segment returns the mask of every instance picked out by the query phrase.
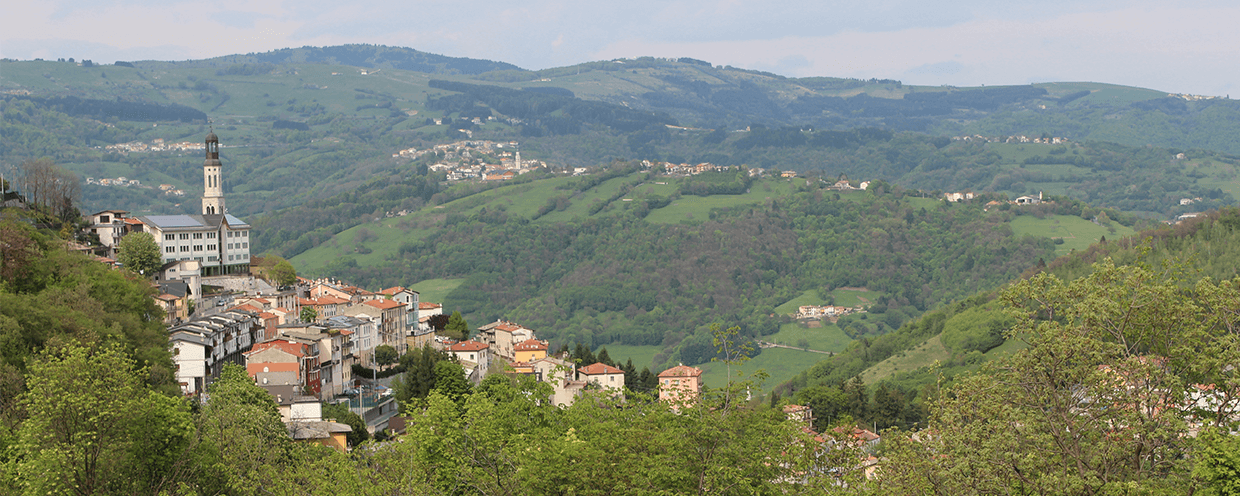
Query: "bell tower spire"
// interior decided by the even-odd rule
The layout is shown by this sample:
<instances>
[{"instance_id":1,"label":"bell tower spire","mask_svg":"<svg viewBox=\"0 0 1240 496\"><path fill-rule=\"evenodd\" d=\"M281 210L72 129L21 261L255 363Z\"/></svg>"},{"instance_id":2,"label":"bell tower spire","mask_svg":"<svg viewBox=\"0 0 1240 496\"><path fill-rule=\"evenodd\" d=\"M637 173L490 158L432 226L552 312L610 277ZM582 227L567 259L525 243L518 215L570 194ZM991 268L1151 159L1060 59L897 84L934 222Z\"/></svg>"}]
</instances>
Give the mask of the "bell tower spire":
<instances>
[{"instance_id":1,"label":"bell tower spire","mask_svg":"<svg viewBox=\"0 0 1240 496\"><path fill-rule=\"evenodd\" d=\"M225 204L221 183L222 165L219 159L219 145L218 138L212 130L206 137L206 158L204 162L204 190L202 201L203 215L217 215L226 213Z\"/></svg>"}]
</instances>

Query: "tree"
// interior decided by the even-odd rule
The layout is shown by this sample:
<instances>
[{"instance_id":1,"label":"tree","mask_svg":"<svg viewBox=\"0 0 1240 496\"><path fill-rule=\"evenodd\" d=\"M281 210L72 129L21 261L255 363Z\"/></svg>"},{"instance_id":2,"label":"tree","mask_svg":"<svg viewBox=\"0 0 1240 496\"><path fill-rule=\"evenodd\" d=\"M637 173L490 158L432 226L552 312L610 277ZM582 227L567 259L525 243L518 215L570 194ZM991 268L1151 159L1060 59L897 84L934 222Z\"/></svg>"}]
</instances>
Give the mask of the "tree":
<instances>
[{"instance_id":1,"label":"tree","mask_svg":"<svg viewBox=\"0 0 1240 496\"><path fill-rule=\"evenodd\" d=\"M295 451L276 404L271 395L257 385L241 366L229 362L224 367L218 379L210 385L209 400L202 408L197 420L199 440L195 453L202 471L199 478L202 493L214 494L223 492L248 494L265 492L282 486L280 481L270 477L301 462L294 455Z\"/></svg>"},{"instance_id":2,"label":"tree","mask_svg":"<svg viewBox=\"0 0 1240 496\"><path fill-rule=\"evenodd\" d=\"M437 315L433 315L428 318L428 325L436 332L440 332L444 331L449 321L449 315L438 314Z\"/></svg>"},{"instance_id":3,"label":"tree","mask_svg":"<svg viewBox=\"0 0 1240 496\"><path fill-rule=\"evenodd\" d=\"M370 438L367 426L360 416L356 413L350 410L347 404L339 403L335 404L327 403L322 403L322 414L324 418L333 418L338 422L346 424L352 427L352 431L346 435L349 447L356 447Z\"/></svg>"},{"instance_id":4,"label":"tree","mask_svg":"<svg viewBox=\"0 0 1240 496\"><path fill-rule=\"evenodd\" d=\"M61 222L70 222L76 218L78 213L74 203L80 195L80 183L76 175L56 165L51 158L43 158L24 161L19 167L22 174L20 189L28 202L43 208Z\"/></svg>"},{"instance_id":5,"label":"tree","mask_svg":"<svg viewBox=\"0 0 1240 496\"><path fill-rule=\"evenodd\" d=\"M462 406L472 391L472 387L465 377L463 368L459 363L452 361L441 361L435 364L435 384L433 390Z\"/></svg>"},{"instance_id":6,"label":"tree","mask_svg":"<svg viewBox=\"0 0 1240 496\"><path fill-rule=\"evenodd\" d=\"M1013 284L999 297L1016 323L1008 335L1029 345L1005 359L984 364L981 372L961 377L937 399L928 428L938 434L916 441L893 435L884 477L885 494L992 494L1017 492L1027 494L1191 494L1199 482L1190 475L1199 447L1190 434L1190 426L1226 427L1239 410L1240 380L1233 365L1240 360L1234 309L1240 306L1240 281L1184 283L1182 267L1173 260L1157 271L1141 265L1118 266L1108 259L1094 265L1090 275L1067 283L1043 272Z\"/></svg>"},{"instance_id":7,"label":"tree","mask_svg":"<svg viewBox=\"0 0 1240 496\"><path fill-rule=\"evenodd\" d=\"M467 322L461 315L459 311L454 311L449 318L447 325L445 327L446 334L455 339L461 340L465 340L469 338L470 333Z\"/></svg>"},{"instance_id":8,"label":"tree","mask_svg":"<svg viewBox=\"0 0 1240 496\"><path fill-rule=\"evenodd\" d=\"M116 345L93 349L75 345L43 352L31 361L27 378L29 389L20 399L29 416L19 427L17 477L29 493L74 493L79 494L156 493L175 484L177 463L186 458L192 440L193 426L188 408L182 401L145 389L141 380L142 369Z\"/></svg>"},{"instance_id":9,"label":"tree","mask_svg":"<svg viewBox=\"0 0 1240 496\"><path fill-rule=\"evenodd\" d=\"M397 350L393 347L389 345L379 345L374 350L374 358L376 363L381 366L385 366L394 363L396 363L399 357Z\"/></svg>"},{"instance_id":10,"label":"tree","mask_svg":"<svg viewBox=\"0 0 1240 496\"><path fill-rule=\"evenodd\" d=\"M616 366L612 360L607 352L606 347L602 347L596 357L597 362L605 364L611 366Z\"/></svg>"},{"instance_id":11,"label":"tree","mask_svg":"<svg viewBox=\"0 0 1240 496\"><path fill-rule=\"evenodd\" d=\"M270 269L271 276L279 286L290 286L296 283L297 279L297 275L296 270L289 261L280 257L275 257L280 259Z\"/></svg>"},{"instance_id":12,"label":"tree","mask_svg":"<svg viewBox=\"0 0 1240 496\"><path fill-rule=\"evenodd\" d=\"M308 306L302 306L299 317L302 322L309 323L316 322L318 317L316 309L312 307Z\"/></svg>"},{"instance_id":13,"label":"tree","mask_svg":"<svg viewBox=\"0 0 1240 496\"><path fill-rule=\"evenodd\" d=\"M146 232L133 232L122 237L118 246L118 261L126 268L137 274L141 274L147 278L154 277L162 266L160 249L153 236Z\"/></svg>"}]
</instances>

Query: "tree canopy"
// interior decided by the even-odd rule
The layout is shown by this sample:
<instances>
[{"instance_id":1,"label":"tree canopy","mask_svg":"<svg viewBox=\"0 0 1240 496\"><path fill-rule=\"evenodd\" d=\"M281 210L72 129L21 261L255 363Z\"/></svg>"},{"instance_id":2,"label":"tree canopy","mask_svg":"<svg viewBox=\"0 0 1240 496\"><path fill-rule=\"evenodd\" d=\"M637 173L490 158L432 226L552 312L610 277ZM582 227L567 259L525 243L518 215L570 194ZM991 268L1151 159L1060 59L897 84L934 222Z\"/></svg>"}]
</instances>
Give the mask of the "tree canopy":
<instances>
[{"instance_id":1,"label":"tree canopy","mask_svg":"<svg viewBox=\"0 0 1240 496\"><path fill-rule=\"evenodd\" d=\"M118 261L127 269L149 278L155 276L162 265L160 249L153 236L146 232L133 232L122 237L118 246Z\"/></svg>"}]
</instances>

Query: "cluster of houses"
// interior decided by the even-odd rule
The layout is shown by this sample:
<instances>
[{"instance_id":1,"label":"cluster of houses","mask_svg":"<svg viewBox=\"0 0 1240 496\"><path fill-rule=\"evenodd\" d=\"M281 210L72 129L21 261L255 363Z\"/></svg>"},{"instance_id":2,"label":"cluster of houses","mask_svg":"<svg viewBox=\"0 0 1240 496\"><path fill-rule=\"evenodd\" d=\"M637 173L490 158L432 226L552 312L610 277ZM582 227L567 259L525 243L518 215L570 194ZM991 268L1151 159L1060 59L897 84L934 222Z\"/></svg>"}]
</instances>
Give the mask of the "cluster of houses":
<instances>
[{"instance_id":1,"label":"cluster of houses","mask_svg":"<svg viewBox=\"0 0 1240 496\"><path fill-rule=\"evenodd\" d=\"M828 305L804 305L799 306L794 318L805 320L813 320L826 319L831 320L848 314L865 312L865 307L851 307Z\"/></svg>"},{"instance_id":2,"label":"cluster of houses","mask_svg":"<svg viewBox=\"0 0 1240 496\"><path fill-rule=\"evenodd\" d=\"M1000 136L985 136L984 135L971 135L955 136L951 138L954 141L992 143L1020 143L1043 144L1065 144L1071 142L1067 138L1059 137L1030 137L1022 135Z\"/></svg>"},{"instance_id":3,"label":"cluster of houses","mask_svg":"<svg viewBox=\"0 0 1240 496\"><path fill-rule=\"evenodd\" d=\"M153 140L149 143L137 141L107 145L103 148L107 151L126 155L131 152L161 152L166 151L189 152L194 152L203 150L206 146L201 143L185 142L166 142L161 138Z\"/></svg>"},{"instance_id":4,"label":"cluster of houses","mask_svg":"<svg viewBox=\"0 0 1240 496\"><path fill-rule=\"evenodd\" d=\"M536 160L521 160L518 142L495 142L487 140L465 140L447 144L440 144L428 149L407 148L394 153L391 157L415 160L431 153L438 154L442 160L428 167L430 170L446 172L448 181L474 180L495 181L507 180L539 168L547 168L547 163Z\"/></svg>"},{"instance_id":5,"label":"cluster of houses","mask_svg":"<svg viewBox=\"0 0 1240 496\"><path fill-rule=\"evenodd\" d=\"M151 186L143 185L140 180L127 178L123 176L115 178L99 178L89 177L84 181L88 185L111 187L131 187L147 189L153 189ZM185 196L185 192L174 185L168 184L162 184L157 188L164 194L174 196Z\"/></svg>"}]
</instances>

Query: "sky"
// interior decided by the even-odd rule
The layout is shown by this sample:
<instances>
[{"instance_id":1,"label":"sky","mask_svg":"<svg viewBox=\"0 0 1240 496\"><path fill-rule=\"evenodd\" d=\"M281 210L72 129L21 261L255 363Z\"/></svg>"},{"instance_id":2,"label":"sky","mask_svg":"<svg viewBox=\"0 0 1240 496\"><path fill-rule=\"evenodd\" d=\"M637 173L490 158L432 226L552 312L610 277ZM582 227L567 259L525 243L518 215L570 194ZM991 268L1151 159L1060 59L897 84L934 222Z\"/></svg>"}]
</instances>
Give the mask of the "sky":
<instances>
[{"instance_id":1,"label":"sky","mask_svg":"<svg viewBox=\"0 0 1240 496\"><path fill-rule=\"evenodd\" d=\"M1092 81L1143 87L1176 93L1222 96L1240 92L1240 28L1240 1L1220 0L1177 2L1142 0L1035 0L1023 2L972 0L788 0L781 2L738 0L630 0L626 2L450 0L288 1L248 0L183 1L173 0L42 0L38 2L7 2L0 9L0 57L22 60L72 58L108 63L118 60L187 60L304 46L327 46L358 43L401 46L443 55L503 61L533 70L599 60L639 57L691 57L716 64L767 71L791 77L817 76L898 79L907 84L972 86L1064 81Z\"/></svg>"}]
</instances>

